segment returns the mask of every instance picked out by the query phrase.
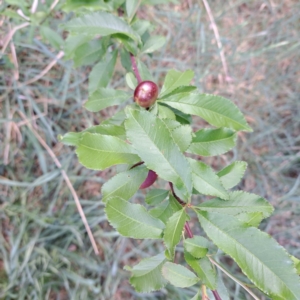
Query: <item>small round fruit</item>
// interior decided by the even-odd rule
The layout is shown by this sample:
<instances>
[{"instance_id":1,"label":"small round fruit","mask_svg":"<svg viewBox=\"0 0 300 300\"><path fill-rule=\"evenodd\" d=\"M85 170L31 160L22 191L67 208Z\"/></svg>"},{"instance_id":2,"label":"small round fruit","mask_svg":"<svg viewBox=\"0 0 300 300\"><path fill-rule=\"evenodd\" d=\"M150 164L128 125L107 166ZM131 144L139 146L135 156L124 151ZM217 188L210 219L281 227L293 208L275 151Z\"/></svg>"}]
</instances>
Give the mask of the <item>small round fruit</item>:
<instances>
[{"instance_id":1,"label":"small round fruit","mask_svg":"<svg viewBox=\"0 0 300 300\"><path fill-rule=\"evenodd\" d=\"M158 87L154 82L150 81L144 81L140 83L139 83L134 92L134 101L139 105L142 107L147 108L154 104L158 96Z\"/></svg>"},{"instance_id":2,"label":"small round fruit","mask_svg":"<svg viewBox=\"0 0 300 300\"><path fill-rule=\"evenodd\" d=\"M144 189L150 187L156 180L158 176L154 171L150 170L149 171L147 177L143 183L141 184L140 189Z\"/></svg>"}]
</instances>

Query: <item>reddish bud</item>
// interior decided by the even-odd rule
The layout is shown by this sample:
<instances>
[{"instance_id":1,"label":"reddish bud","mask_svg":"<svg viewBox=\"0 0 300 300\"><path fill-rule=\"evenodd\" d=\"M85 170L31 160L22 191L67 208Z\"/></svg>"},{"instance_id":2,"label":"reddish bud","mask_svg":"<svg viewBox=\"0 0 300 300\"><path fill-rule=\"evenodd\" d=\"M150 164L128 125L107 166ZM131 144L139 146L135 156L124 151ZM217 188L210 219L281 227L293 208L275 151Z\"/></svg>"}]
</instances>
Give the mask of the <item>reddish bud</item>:
<instances>
[{"instance_id":1,"label":"reddish bud","mask_svg":"<svg viewBox=\"0 0 300 300\"><path fill-rule=\"evenodd\" d=\"M154 171L150 170L149 171L147 177L143 183L141 184L140 189L144 189L150 187L156 180L158 176Z\"/></svg>"},{"instance_id":2,"label":"reddish bud","mask_svg":"<svg viewBox=\"0 0 300 300\"><path fill-rule=\"evenodd\" d=\"M136 103L142 107L147 108L154 104L158 96L158 88L156 84L154 82L150 81L144 81L140 83L139 83L134 92L134 100Z\"/></svg>"}]
</instances>

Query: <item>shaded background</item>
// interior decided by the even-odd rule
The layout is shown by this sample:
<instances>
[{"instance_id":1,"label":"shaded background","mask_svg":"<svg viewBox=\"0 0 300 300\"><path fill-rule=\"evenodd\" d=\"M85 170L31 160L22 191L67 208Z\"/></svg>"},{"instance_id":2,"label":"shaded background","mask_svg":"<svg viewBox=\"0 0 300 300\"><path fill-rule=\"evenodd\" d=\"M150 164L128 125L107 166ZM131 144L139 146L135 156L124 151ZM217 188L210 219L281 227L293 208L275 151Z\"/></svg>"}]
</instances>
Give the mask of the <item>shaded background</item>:
<instances>
[{"instance_id":1,"label":"shaded background","mask_svg":"<svg viewBox=\"0 0 300 300\"><path fill-rule=\"evenodd\" d=\"M29 84L21 84L39 75L58 53L40 36L38 28L32 26L17 31L1 60L0 73L0 299L191 299L196 292L195 287L187 289L177 289L168 285L164 290L150 294L140 294L135 292L128 283L129 273L122 269L124 265L132 266L142 258L156 254L164 248L160 241L134 240L121 237L107 223L102 204L100 191L102 184L117 172L114 168L101 172L84 169L78 162L73 148L64 146L57 141L57 135L72 131L78 131L99 123L113 113L113 108L96 114L85 111L81 106L87 96L87 79L91 67L74 68L72 61L60 60L41 79ZM244 113L254 133L240 133L237 148L219 158L206 159L217 171L233 160L244 160L248 162L248 169L239 188L264 196L275 206L275 214L260 225L293 255L300 257L300 67L300 4L298 0L240 1L209 1L224 50L223 64L211 22L202 1L190 0L175 4L160 5L155 7L143 6L138 11L139 17L149 20L157 26L155 32L165 35L168 40L166 46L149 57L142 57L160 86L167 71L172 68L180 70L192 69L196 72L193 83L203 92L222 95L234 101ZM100 258L95 256L70 192L53 160L32 131L31 126L51 148L65 169L75 188L95 236L100 252ZM45 24L65 37L59 25L72 16L57 10L50 15ZM231 294L231 299L250 299L234 282L225 278L225 283ZM21 22L15 22L0 15L1 26L0 48L7 33ZM123 68L118 61L112 87L122 89L126 87ZM245 281L244 277L231 259L224 257L220 262L238 278ZM46 1L37 8L43 11L43 5L50 5L52 1ZM165 183L158 181L155 186L163 187ZM195 119L199 127L203 123ZM228 70L224 70L224 61Z\"/></svg>"}]
</instances>

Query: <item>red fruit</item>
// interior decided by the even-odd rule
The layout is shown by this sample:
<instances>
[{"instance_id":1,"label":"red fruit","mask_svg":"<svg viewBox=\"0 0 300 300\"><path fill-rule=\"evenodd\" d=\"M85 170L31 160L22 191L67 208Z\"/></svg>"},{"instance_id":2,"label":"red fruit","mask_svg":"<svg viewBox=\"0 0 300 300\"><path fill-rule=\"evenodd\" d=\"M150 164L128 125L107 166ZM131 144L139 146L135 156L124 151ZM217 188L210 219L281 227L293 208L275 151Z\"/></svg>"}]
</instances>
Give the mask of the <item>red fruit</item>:
<instances>
[{"instance_id":1,"label":"red fruit","mask_svg":"<svg viewBox=\"0 0 300 300\"><path fill-rule=\"evenodd\" d=\"M141 184L140 189L144 189L150 187L156 180L158 176L154 171L150 170L149 171L147 177L143 183Z\"/></svg>"},{"instance_id":2,"label":"red fruit","mask_svg":"<svg viewBox=\"0 0 300 300\"><path fill-rule=\"evenodd\" d=\"M147 108L154 104L158 96L158 88L156 84L154 82L150 81L144 81L140 83L139 83L134 92L134 101L142 107Z\"/></svg>"}]
</instances>

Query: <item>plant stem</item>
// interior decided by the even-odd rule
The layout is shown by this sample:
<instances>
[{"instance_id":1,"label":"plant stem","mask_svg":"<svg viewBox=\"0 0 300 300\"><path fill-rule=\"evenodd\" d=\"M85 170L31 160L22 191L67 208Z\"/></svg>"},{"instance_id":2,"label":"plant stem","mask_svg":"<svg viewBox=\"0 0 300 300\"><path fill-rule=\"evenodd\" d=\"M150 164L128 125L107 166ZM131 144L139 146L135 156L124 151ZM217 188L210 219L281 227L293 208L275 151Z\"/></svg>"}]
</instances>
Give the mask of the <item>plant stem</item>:
<instances>
[{"instance_id":1,"label":"plant stem","mask_svg":"<svg viewBox=\"0 0 300 300\"><path fill-rule=\"evenodd\" d=\"M138 82L138 84L142 82L142 80L137 67L136 60L133 54L131 52L130 54L131 62L133 71L135 75Z\"/></svg>"},{"instance_id":2,"label":"plant stem","mask_svg":"<svg viewBox=\"0 0 300 300\"><path fill-rule=\"evenodd\" d=\"M174 190L173 183L171 182L169 182L169 185L172 193L176 200L177 200L183 207L186 203L179 198L176 194Z\"/></svg>"},{"instance_id":3,"label":"plant stem","mask_svg":"<svg viewBox=\"0 0 300 300\"><path fill-rule=\"evenodd\" d=\"M183 207L186 203L177 196L174 190L173 183L171 182L169 182L169 185L172 193L175 199L176 199ZM184 226L186 232L188 237L191 238L193 238L193 234L189 225L188 221L187 221ZM218 290L212 290L212 292L214 296L215 300L222 300L220 296L217 291Z\"/></svg>"},{"instance_id":4,"label":"plant stem","mask_svg":"<svg viewBox=\"0 0 300 300\"><path fill-rule=\"evenodd\" d=\"M217 291L218 290L212 290L212 292L215 298L215 300L222 300Z\"/></svg>"},{"instance_id":5,"label":"plant stem","mask_svg":"<svg viewBox=\"0 0 300 300\"><path fill-rule=\"evenodd\" d=\"M185 230L189 238L193 238L193 234L190 227L188 222L186 222L184 228L185 226Z\"/></svg>"}]
</instances>

